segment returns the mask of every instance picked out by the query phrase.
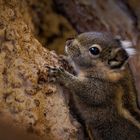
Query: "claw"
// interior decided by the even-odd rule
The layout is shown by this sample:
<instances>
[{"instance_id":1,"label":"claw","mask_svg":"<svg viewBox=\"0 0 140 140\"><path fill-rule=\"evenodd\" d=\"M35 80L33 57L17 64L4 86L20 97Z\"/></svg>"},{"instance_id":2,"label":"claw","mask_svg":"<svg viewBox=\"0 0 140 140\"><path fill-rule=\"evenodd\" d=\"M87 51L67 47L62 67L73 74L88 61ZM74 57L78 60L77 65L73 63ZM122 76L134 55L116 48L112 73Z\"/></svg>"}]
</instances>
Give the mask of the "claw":
<instances>
[{"instance_id":1,"label":"claw","mask_svg":"<svg viewBox=\"0 0 140 140\"><path fill-rule=\"evenodd\" d=\"M56 78L52 77L53 78L48 78L48 82L56 82Z\"/></svg>"},{"instance_id":2,"label":"claw","mask_svg":"<svg viewBox=\"0 0 140 140\"><path fill-rule=\"evenodd\" d=\"M46 64L45 63L44 67L50 68L50 66Z\"/></svg>"},{"instance_id":3,"label":"claw","mask_svg":"<svg viewBox=\"0 0 140 140\"><path fill-rule=\"evenodd\" d=\"M65 70L61 67L59 67L53 66L53 67L46 64L45 67L49 70L51 70L58 71L56 70L60 71L64 71Z\"/></svg>"},{"instance_id":4,"label":"claw","mask_svg":"<svg viewBox=\"0 0 140 140\"><path fill-rule=\"evenodd\" d=\"M60 71L64 72L63 71L65 70L61 67L59 67Z\"/></svg>"},{"instance_id":5,"label":"claw","mask_svg":"<svg viewBox=\"0 0 140 140\"><path fill-rule=\"evenodd\" d=\"M46 64L45 63L44 67L47 68L48 76L48 82L56 82L58 77L60 76L61 72L65 71L64 70L62 67L50 66Z\"/></svg>"},{"instance_id":6,"label":"claw","mask_svg":"<svg viewBox=\"0 0 140 140\"><path fill-rule=\"evenodd\" d=\"M47 65L44 66L49 69L53 69L54 67Z\"/></svg>"}]
</instances>

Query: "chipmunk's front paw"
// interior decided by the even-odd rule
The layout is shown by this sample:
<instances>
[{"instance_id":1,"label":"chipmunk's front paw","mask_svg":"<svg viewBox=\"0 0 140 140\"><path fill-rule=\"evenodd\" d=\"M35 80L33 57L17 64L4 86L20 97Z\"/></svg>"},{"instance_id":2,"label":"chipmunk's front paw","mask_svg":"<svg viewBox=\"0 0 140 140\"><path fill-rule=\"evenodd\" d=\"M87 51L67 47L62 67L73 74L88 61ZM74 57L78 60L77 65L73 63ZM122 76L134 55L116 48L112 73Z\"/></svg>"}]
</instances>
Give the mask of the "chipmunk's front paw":
<instances>
[{"instance_id":1,"label":"chipmunk's front paw","mask_svg":"<svg viewBox=\"0 0 140 140\"><path fill-rule=\"evenodd\" d=\"M44 66L47 68L48 72L48 82L57 82L57 80L60 76L62 72L63 74L64 69L63 71L63 68L59 67L54 67L46 65Z\"/></svg>"}]
</instances>

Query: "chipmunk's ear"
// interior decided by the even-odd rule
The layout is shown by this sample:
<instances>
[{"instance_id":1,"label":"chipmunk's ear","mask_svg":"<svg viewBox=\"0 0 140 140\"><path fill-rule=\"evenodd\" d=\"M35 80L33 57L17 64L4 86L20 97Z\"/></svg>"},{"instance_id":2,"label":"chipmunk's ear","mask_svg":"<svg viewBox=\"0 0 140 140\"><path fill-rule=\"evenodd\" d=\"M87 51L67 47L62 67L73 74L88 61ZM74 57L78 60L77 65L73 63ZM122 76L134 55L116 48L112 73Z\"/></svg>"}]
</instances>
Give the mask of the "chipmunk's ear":
<instances>
[{"instance_id":1,"label":"chipmunk's ear","mask_svg":"<svg viewBox=\"0 0 140 140\"><path fill-rule=\"evenodd\" d=\"M108 61L108 63L111 69L121 69L127 62L127 58L128 60L129 56L124 49L120 48L116 48L118 49L112 50L111 57Z\"/></svg>"},{"instance_id":2,"label":"chipmunk's ear","mask_svg":"<svg viewBox=\"0 0 140 140\"><path fill-rule=\"evenodd\" d=\"M136 50L133 46L133 43L131 41L127 40L124 40L120 37L122 36L117 36L116 35L115 40L119 42L124 50L125 50L129 57L134 56L136 54Z\"/></svg>"},{"instance_id":3,"label":"chipmunk's ear","mask_svg":"<svg viewBox=\"0 0 140 140\"><path fill-rule=\"evenodd\" d=\"M136 51L133 47L133 45L131 41L125 40L121 40L121 39L120 37L116 37L115 40L120 44L120 48L116 48L114 51L113 49L111 53L111 57L108 61L108 65L109 63L110 68L114 69L118 68L116 69L120 69L124 67L124 66L127 62L128 58L136 54Z\"/></svg>"}]
</instances>

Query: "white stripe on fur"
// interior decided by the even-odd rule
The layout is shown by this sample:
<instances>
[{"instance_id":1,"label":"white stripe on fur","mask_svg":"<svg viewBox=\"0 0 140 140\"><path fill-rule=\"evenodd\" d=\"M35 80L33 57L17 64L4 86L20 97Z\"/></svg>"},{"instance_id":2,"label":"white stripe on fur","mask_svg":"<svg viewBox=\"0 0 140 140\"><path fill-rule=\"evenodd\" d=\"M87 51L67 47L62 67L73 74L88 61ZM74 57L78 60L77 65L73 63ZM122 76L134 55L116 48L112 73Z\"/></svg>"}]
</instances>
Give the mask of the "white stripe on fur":
<instances>
[{"instance_id":1,"label":"white stripe on fur","mask_svg":"<svg viewBox=\"0 0 140 140\"><path fill-rule=\"evenodd\" d=\"M123 49L125 49L125 51L129 54L127 55L132 56L136 54L136 50L137 49L133 48L133 45L131 41L123 40L125 41L121 41L121 46L122 44Z\"/></svg>"}]
</instances>

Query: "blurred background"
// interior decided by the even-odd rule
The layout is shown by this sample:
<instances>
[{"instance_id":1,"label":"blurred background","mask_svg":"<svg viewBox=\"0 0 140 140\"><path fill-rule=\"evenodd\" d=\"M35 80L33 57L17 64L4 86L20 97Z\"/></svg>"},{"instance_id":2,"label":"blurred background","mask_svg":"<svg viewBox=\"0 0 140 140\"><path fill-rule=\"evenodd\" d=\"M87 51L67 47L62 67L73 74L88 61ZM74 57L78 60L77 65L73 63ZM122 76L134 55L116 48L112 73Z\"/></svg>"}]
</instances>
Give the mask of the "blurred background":
<instances>
[{"instance_id":1,"label":"blurred background","mask_svg":"<svg viewBox=\"0 0 140 140\"><path fill-rule=\"evenodd\" d=\"M131 39L135 45L138 43L139 31L140 24L139 26L140 0L73 0L69 1L61 0L42 0L41 2L38 0L27 0L31 16L31 19L34 24L34 30L36 35L45 47L56 50L59 53L63 53L64 42L67 38L72 37L79 33L87 31L109 31L116 35L120 35L126 39Z\"/></svg>"}]
</instances>

